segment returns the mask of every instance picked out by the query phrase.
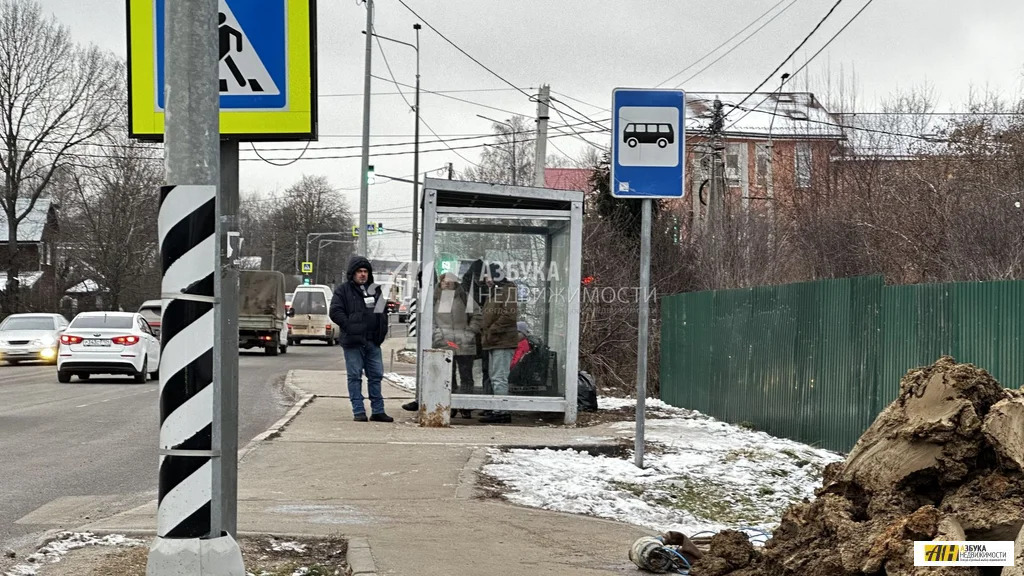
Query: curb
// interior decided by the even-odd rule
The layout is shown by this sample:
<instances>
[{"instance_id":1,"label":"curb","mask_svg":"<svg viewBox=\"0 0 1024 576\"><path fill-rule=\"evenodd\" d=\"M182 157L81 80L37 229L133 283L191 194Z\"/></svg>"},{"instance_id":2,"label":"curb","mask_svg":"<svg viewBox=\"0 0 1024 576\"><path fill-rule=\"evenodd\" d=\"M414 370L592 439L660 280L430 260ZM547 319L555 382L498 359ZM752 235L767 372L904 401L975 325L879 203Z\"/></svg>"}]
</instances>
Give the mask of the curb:
<instances>
[{"instance_id":1,"label":"curb","mask_svg":"<svg viewBox=\"0 0 1024 576\"><path fill-rule=\"evenodd\" d=\"M238 453L238 461L241 462L248 454L254 450L263 442L280 433L291 421L295 419L301 410L307 405L315 399L316 395L307 393L293 383L293 371L290 370L285 377L285 385L294 396L298 399L290 410L280 419L264 432L258 435L248 442Z\"/></svg>"},{"instance_id":2,"label":"curb","mask_svg":"<svg viewBox=\"0 0 1024 576\"><path fill-rule=\"evenodd\" d=\"M347 574L351 576L376 576L377 572L368 538L352 536L347 538L347 552L346 556ZM247 531L238 531L235 539L246 538L271 537L275 538L297 540L324 540L324 537L305 534L285 533L271 533L264 531L257 532ZM156 530L89 530L88 532L98 536L117 535L140 539L156 537ZM38 546L41 547L56 539L57 534L53 534ZM56 532L64 532L67 530L60 530Z\"/></svg>"},{"instance_id":3,"label":"curb","mask_svg":"<svg viewBox=\"0 0 1024 576\"><path fill-rule=\"evenodd\" d=\"M460 500L471 499L476 489L479 471L486 460L487 456L488 447L481 447L474 449L459 475L455 498Z\"/></svg>"},{"instance_id":4,"label":"curb","mask_svg":"<svg viewBox=\"0 0 1024 576\"><path fill-rule=\"evenodd\" d=\"M367 538L363 537L351 537L348 541L348 549L346 558L346 562L348 566L348 573L352 576L376 576L377 572L371 549Z\"/></svg>"}]
</instances>

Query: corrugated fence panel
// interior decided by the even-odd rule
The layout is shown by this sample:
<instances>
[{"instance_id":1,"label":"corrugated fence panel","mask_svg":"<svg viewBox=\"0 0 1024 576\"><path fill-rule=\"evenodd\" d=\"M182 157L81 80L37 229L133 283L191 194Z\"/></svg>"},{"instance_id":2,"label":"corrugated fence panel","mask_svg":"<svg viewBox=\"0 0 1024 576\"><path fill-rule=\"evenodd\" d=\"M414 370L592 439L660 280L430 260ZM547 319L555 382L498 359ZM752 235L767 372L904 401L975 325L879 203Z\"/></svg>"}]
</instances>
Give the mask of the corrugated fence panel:
<instances>
[{"instance_id":1,"label":"corrugated fence panel","mask_svg":"<svg viewBox=\"0 0 1024 576\"><path fill-rule=\"evenodd\" d=\"M672 295L663 299L661 379L662 399L674 405L696 409L726 421L750 423L767 432L838 450L848 450L881 410L896 397L900 380L909 369L930 364L945 353L984 368L1007 387L1024 385L1024 281L888 286L877 276L735 290Z\"/></svg>"}]
</instances>

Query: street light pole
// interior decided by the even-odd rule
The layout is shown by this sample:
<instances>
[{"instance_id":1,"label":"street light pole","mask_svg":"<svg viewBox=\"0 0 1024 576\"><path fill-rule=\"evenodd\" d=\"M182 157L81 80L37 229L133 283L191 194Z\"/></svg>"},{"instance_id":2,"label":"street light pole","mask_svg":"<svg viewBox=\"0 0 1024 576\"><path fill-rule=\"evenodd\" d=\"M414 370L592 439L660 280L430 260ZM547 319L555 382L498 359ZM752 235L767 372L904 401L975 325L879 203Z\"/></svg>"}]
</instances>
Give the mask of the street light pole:
<instances>
[{"instance_id":1,"label":"street light pole","mask_svg":"<svg viewBox=\"0 0 1024 576\"><path fill-rule=\"evenodd\" d=\"M338 232L324 232L308 233L306 242L305 259L306 262L310 261L309 258L309 245L313 237L337 235L343 235L347 232L340 231ZM366 237L365 227L360 234L360 238Z\"/></svg>"},{"instance_id":2,"label":"street light pole","mask_svg":"<svg viewBox=\"0 0 1024 576\"><path fill-rule=\"evenodd\" d=\"M518 185L516 155L516 140L515 135L516 131L514 125L509 122L500 121L489 117L477 114L478 117L492 122L496 124L504 125L509 127L512 144L511 158L512 164L512 185L514 186Z\"/></svg>"},{"instance_id":3,"label":"street light pole","mask_svg":"<svg viewBox=\"0 0 1024 576\"><path fill-rule=\"evenodd\" d=\"M419 32L422 27L419 23L413 25L416 35L416 45L375 33L367 34L368 39L371 36L413 48L416 52L416 75L414 111L415 115L414 140L414 169L412 206L413 211L412 218L412 239L411 260L416 261L418 252L418 232L419 220L418 189L420 176L419 171L420 116L420 63Z\"/></svg>"},{"instance_id":4,"label":"street light pole","mask_svg":"<svg viewBox=\"0 0 1024 576\"><path fill-rule=\"evenodd\" d=\"M317 255L314 268L314 279L315 283L319 284L319 271L320 273L319 261L322 248L325 245L329 245L335 243L349 243L355 241L350 239L320 239L318 242L318 246Z\"/></svg>"},{"instance_id":5,"label":"street light pole","mask_svg":"<svg viewBox=\"0 0 1024 576\"><path fill-rule=\"evenodd\" d=\"M418 261L418 227L419 223L418 186L420 176L419 171L420 118L420 56L419 41L421 25L417 23L413 25L416 35L416 88L415 101L414 164L412 216L412 234L411 261Z\"/></svg>"},{"instance_id":6,"label":"street light pole","mask_svg":"<svg viewBox=\"0 0 1024 576\"><path fill-rule=\"evenodd\" d=\"M360 178L360 185L359 228L362 232L359 237L358 246L359 253L365 256L367 252L367 236L366 232L368 217L368 181L367 177L369 166L371 73L373 22L373 0L365 0L367 13L366 24L365 69L363 103L362 163L362 168Z\"/></svg>"}]
</instances>

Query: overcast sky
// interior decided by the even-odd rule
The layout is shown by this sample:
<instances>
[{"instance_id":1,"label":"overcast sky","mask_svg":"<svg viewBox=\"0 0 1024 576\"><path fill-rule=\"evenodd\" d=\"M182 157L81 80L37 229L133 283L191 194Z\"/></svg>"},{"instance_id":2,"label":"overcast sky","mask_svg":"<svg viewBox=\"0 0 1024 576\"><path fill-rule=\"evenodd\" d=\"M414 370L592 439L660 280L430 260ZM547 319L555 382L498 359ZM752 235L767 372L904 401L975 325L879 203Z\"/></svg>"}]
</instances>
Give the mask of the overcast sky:
<instances>
[{"instance_id":1,"label":"overcast sky","mask_svg":"<svg viewBox=\"0 0 1024 576\"><path fill-rule=\"evenodd\" d=\"M555 96L595 120L605 120L613 87L654 87L665 81L765 13L777 0L525 0L405 0L407 4L449 39L516 86L533 93L541 83L550 83ZM1012 99L1019 95L1024 67L1024 2L1009 0L876 0L803 72L814 84L828 65L836 77L840 68L857 71L859 111L872 111L893 92L930 84L940 110L955 109L968 99L971 90L990 89ZM324 174L344 193L354 211L358 208L364 43L365 8L354 0L318 0L319 137L302 160L284 168L260 162L243 144L241 175L242 194L278 194L304 174ZM534 117L537 105L454 49L425 25L421 32L422 88L435 91L474 90L450 95L502 110L491 109L430 94L422 95L422 120L442 137L488 134L491 124L476 113L503 120L513 112ZM747 92L761 82L804 38L832 6L834 0L787 0L717 53L667 85L671 88L726 51L773 15L785 11L735 50L681 87L694 92ZM59 20L69 26L75 39L126 55L125 0L40 0ZM415 117L389 82L373 80L372 144L411 142ZM370 219L393 229L410 229L411 185L382 182L371 187ZM867 0L845 0L781 73L797 69L861 8ZM377 33L414 43L413 24L419 21L396 0L376 0ZM412 85L416 69L413 49L385 41L384 50L398 81ZM422 171L440 169L451 161L459 171L478 159L478 148L454 153L448 150L420 154ZM372 157L378 174L411 177L412 154ZM379 240L379 256L407 257L410 241L406 233ZM586 145L571 137L554 138L548 153L578 156ZM428 129L422 129L422 150L442 149ZM293 159L300 150L266 151L267 158ZM373 73L387 77L387 71L375 45ZM803 90L806 79L795 77L790 88ZM295 144L260 144L260 148L294 148ZM451 146L480 144L486 140L461 140ZM377 150L411 152L411 146ZM348 150L317 150L337 146L356 146ZM764 90L778 87L774 78ZM233 6L247 0L228 0ZM328 156L351 157L314 160Z\"/></svg>"}]
</instances>

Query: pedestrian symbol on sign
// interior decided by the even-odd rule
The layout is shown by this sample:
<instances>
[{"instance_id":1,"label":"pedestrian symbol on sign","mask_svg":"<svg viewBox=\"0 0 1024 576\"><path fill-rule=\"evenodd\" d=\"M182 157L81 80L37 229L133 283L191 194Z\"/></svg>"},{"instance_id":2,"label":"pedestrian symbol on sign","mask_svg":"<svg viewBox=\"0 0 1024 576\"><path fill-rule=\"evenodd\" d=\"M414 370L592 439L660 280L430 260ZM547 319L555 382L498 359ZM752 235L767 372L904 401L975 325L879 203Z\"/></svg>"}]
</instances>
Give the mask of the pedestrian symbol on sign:
<instances>
[{"instance_id":1,"label":"pedestrian symbol on sign","mask_svg":"<svg viewBox=\"0 0 1024 576\"><path fill-rule=\"evenodd\" d=\"M218 28L220 63L219 86L221 94L249 94L272 95L279 94L279 90L265 66L226 2L221 1L220 5L221 9L218 19Z\"/></svg>"}]
</instances>

